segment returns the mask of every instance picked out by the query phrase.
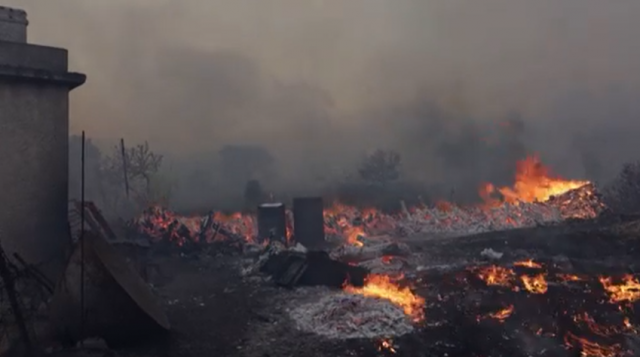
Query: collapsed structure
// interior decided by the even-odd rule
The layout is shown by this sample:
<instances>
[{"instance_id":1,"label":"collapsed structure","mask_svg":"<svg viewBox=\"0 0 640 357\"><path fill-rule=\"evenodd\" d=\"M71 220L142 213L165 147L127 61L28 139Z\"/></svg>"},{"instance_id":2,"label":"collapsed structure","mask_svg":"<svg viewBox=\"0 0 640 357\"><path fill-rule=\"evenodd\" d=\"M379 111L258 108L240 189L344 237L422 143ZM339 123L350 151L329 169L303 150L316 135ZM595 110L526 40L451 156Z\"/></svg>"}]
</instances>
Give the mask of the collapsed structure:
<instances>
[{"instance_id":1,"label":"collapsed structure","mask_svg":"<svg viewBox=\"0 0 640 357\"><path fill-rule=\"evenodd\" d=\"M31 264L45 265L44 271L52 278L62 272L64 256L70 242L67 222L68 170L69 92L85 82L86 75L68 71L68 53L66 49L31 44L27 43L27 13L22 10L0 7L0 146L4 158L0 173L0 184L5 190L3 207L0 211L0 242L8 255L18 254Z\"/></svg>"}]
</instances>

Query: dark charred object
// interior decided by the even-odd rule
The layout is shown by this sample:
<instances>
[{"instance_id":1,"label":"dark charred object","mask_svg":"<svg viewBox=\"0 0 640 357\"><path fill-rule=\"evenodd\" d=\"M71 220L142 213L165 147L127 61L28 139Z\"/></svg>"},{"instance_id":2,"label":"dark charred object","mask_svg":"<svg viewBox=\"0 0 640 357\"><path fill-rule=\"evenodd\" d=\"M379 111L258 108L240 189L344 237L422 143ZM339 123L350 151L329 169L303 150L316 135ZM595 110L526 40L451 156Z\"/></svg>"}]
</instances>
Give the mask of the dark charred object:
<instances>
[{"instance_id":1,"label":"dark charred object","mask_svg":"<svg viewBox=\"0 0 640 357\"><path fill-rule=\"evenodd\" d=\"M103 338L111 347L128 344L168 331L170 327L168 320L156 298L142 279L117 251L103 239L89 232L85 232L84 257L84 325L81 318L81 277L82 273L81 244L77 245L70 259L63 277L57 285L50 306L50 318L57 337L61 342L73 343L88 336Z\"/></svg>"},{"instance_id":2,"label":"dark charred object","mask_svg":"<svg viewBox=\"0 0 640 357\"><path fill-rule=\"evenodd\" d=\"M283 251L269 258L265 264L261 267L261 271L272 276L277 285L290 288L296 286L326 286L338 288L342 287L345 283L355 286L360 287L364 285L364 281L369 272L367 269L350 265L331 259L327 253L322 251L313 251L306 253Z\"/></svg>"},{"instance_id":3,"label":"dark charred object","mask_svg":"<svg viewBox=\"0 0 640 357\"><path fill-rule=\"evenodd\" d=\"M264 202L266 195L263 189L261 183L257 180L253 179L248 181L245 185L244 196L245 204L245 208L249 208L253 209L255 207L261 203L259 202Z\"/></svg>"},{"instance_id":4,"label":"dark charred object","mask_svg":"<svg viewBox=\"0 0 640 357\"><path fill-rule=\"evenodd\" d=\"M271 238L282 242L286 242L286 218L285 205L282 203L266 203L258 206L257 210L258 230L258 239L263 241L268 238Z\"/></svg>"},{"instance_id":5,"label":"dark charred object","mask_svg":"<svg viewBox=\"0 0 640 357\"><path fill-rule=\"evenodd\" d=\"M296 241L306 247L311 249L322 248L325 244L324 220L323 211L323 201L321 197L306 197L304 198L294 198L293 203L294 235Z\"/></svg>"}]
</instances>

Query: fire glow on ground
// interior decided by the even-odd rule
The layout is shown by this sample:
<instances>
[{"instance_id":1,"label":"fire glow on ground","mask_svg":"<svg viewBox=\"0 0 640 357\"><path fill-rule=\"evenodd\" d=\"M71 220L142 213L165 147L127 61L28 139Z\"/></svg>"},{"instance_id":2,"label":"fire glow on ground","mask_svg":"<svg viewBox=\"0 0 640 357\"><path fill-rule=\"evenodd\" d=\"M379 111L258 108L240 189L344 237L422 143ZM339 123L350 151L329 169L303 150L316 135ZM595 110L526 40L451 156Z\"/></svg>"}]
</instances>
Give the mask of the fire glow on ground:
<instances>
[{"instance_id":1,"label":"fire glow on ground","mask_svg":"<svg viewBox=\"0 0 640 357\"><path fill-rule=\"evenodd\" d=\"M447 303L458 300L472 290L479 290L483 296L491 296L490 301L480 299L465 309L464 314L473 315L476 324L507 324L517 320L517 333L528 333L533 338L561 339L564 348L585 357L613 357L629 355L624 343L625 336L637 333L632 305L640 299L640 284L636 276L582 276L565 271L551 263L527 259L509 264L472 265L461 273L447 277L450 290L441 292L435 297L421 296L417 291L428 288L430 281L378 274L369 275L363 287L343 286L344 293L388 302L401 310L409 322L418 329L427 330L450 323L442 315L453 308ZM366 248L367 241L383 235L394 237L419 233L448 233L460 235L533 226L546 223L557 223L570 218L594 218L605 208L599 200L592 184L587 181L567 180L552 176L536 157L530 157L518 163L514 184L510 187L496 187L490 184L482 185L479 194L484 203L463 208L449 202L441 202L434 207L413 207L395 214L386 214L374 209L361 210L336 203L325 210L325 230L328 236L338 236L348 246ZM248 245L257 245L255 218L250 215L213 213L209 216L182 217L160 207L152 207L136 221L140 231L155 239L183 244L236 240ZM380 336L377 340L379 352L395 354L398 349L391 336ZM201 230L206 219L217 221L224 229ZM595 315L606 316L606 321L596 319Z\"/></svg>"}]
</instances>

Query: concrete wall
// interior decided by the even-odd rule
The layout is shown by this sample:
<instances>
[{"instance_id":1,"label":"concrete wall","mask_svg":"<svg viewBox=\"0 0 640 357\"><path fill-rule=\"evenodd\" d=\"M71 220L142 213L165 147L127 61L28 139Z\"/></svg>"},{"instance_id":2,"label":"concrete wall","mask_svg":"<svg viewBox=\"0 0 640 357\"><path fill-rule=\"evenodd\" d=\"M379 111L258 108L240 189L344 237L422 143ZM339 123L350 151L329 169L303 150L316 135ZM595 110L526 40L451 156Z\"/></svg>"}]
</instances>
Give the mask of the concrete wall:
<instances>
[{"instance_id":1,"label":"concrete wall","mask_svg":"<svg viewBox=\"0 0 640 357\"><path fill-rule=\"evenodd\" d=\"M86 76L67 72L67 50L33 45L18 41L26 36L26 14L24 26L25 35L0 33L0 198L0 241L7 254L18 253L30 263L42 265L48 275L54 278L60 274L69 242L67 221L68 203L68 161L69 91L83 83ZM10 26L0 26L0 31L21 31L13 22ZM3 19L2 11L7 11L0 8L0 25Z\"/></svg>"}]
</instances>

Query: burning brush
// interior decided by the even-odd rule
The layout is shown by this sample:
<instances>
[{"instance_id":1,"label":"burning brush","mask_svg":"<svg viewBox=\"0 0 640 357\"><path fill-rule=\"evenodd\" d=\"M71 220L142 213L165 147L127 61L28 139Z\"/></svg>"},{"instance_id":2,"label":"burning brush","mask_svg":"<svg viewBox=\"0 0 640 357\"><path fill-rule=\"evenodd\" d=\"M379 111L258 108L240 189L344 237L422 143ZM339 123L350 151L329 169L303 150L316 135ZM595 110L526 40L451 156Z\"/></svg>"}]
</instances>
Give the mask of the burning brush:
<instances>
[{"instance_id":1,"label":"burning brush","mask_svg":"<svg viewBox=\"0 0 640 357\"><path fill-rule=\"evenodd\" d=\"M439 204L434 207L415 207L396 214L387 214L374 209L360 209L336 203L324 211L325 234L329 237L336 236L348 245L363 246L367 237L386 235L391 236L402 236L419 233L433 233L451 235L464 235L482 232L534 226L546 223L553 223L573 218L587 219L596 217L604 208L594 186L587 181L567 180L551 176L536 156L518 162L514 186L497 188L490 184L484 185L479 192L485 203L478 206L461 207L450 203ZM190 241L200 244L230 240L240 244L259 244L256 216L238 213L226 215L219 212L211 212L205 216L185 217L157 207L151 207L133 222L140 233L154 240L169 240L181 246ZM291 239L292 221L288 212L287 239Z\"/></svg>"}]
</instances>

